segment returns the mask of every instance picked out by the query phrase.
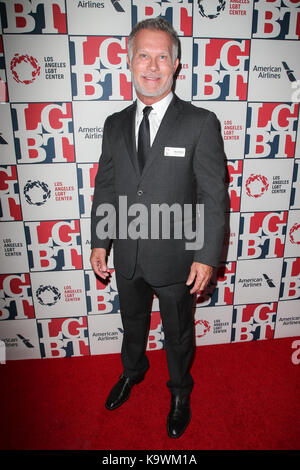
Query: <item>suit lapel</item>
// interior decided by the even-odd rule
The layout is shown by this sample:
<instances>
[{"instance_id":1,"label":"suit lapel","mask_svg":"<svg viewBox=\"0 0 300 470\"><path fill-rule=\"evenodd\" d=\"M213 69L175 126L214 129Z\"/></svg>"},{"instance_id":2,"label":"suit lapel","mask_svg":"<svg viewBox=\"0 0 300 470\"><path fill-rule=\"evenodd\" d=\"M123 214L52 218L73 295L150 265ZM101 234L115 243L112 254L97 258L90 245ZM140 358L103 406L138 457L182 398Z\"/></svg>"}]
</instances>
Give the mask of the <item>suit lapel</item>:
<instances>
[{"instance_id":1,"label":"suit lapel","mask_svg":"<svg viewBox=\"0 0 300 470\"><path fill-rule=\"evenodd\" d=\"M136 101L128 110L126 114L123 122L122 129L127 148L127 151L131 161L133 167L136 174L139 179L140 175L138 164L136 148L135 131L135 123L136 105Z\"/></svg>"}]
</instances>

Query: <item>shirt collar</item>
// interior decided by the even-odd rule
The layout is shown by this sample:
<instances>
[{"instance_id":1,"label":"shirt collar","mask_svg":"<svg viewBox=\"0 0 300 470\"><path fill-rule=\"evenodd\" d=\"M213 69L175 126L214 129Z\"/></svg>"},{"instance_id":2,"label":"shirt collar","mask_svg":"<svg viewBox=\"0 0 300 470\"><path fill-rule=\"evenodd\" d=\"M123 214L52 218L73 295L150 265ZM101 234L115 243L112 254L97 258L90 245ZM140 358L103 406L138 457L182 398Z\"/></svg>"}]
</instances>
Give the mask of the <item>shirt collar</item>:
<instances>
[{"instance_id":1,"label":"shirt collar","mask_svg":"<svg viewBox=\"0 0 300 470\"><path fill-rule=\"evenodd\" d=\"M168 95L159 101L151 105L153 109L154 110L150 112L157 114L158 118L162 119L173 97L173 92L171 91ZM145 106L145 105L137 96L137 115L143 114L142 113Z\"/></svg>"}]
</instances>

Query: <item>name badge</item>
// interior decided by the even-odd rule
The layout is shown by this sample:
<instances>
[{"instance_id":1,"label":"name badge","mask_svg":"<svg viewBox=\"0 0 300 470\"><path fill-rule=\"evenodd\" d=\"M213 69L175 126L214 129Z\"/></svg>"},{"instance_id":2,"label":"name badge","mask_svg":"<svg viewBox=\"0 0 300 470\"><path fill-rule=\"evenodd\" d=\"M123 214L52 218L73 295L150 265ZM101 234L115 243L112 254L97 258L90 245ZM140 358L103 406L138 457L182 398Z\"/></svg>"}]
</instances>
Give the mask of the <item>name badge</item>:
<instances>
[{"instance_id":1,"label":"name badge","mask_svg":"<svg viewBox=\"0 0 300 470\"><path fill-rule=\"evenodd\" d=\"M187 149L183 148L165 147L164 150L164 156L177 157L185 157L185 150Z\"/></svg>"}]
</instances>

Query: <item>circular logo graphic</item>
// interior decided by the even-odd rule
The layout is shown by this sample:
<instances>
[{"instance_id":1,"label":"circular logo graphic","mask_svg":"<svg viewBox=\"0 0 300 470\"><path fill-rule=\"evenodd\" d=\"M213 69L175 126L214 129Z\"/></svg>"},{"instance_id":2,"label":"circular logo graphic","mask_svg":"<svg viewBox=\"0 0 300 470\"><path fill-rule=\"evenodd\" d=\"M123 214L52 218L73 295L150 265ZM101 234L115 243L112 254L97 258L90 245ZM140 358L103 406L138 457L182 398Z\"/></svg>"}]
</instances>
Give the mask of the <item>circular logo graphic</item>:
<instances>
[{"instance_id":1,"label":"circular logo graphic","mask_svg":"<svg viewBox=\"0 0 300 470\"><path fill-rule=\"evenodd\" d=\"M27 85L32 83L40 73L40 67L36 58L26 55L28 54L23 55L15 54L11 62L10 67L13 77L16 82L25 84Z\"/></svg>"},{"instance_id":2,"label":"circular logo graphic","mask_svg":"<svg viewBox=\"0 0 300 470\"><path fill-rule=\"evenodd\" d=\"M289 232L290 239L291 243L296 244L300 244L300 225L299 223L295 223L291 228Z\"/></svg>"},{"instance_id":3,"label":"circular logo graphic","mask_svg":"<svg viewBox=\"0 0 300 470\"><path fill-rule=\"evenodd\" d=\"M61 297L61 294L59 290L54 286L46 285L48 286L42 286L42 285L37 289L36 294L36 296L38 300L39 303L44 306L52 306L56 304Z\"/></svg>"},{"instance_id":4,"label":"circular logo graphic","mask_svg":"<svg viewBox=\"0 0 300 470\"><path fill-rule=\"evenodd\" d=\"M32 181L30 180L25 184L24 189L24 195L27 202L32 205L40 206L43 204L50 198L51 192L49 189L47 184L43 182L37 181Z\"/></svg>"},{"instance_id":5,"label":"circular logo graphic","mask_svg":"<svg viewBox=\"0 0 300 470\"><path fill-rule=\"evenodd\" d=\"M226 1L227 0L198 0L198 4L199 12L202 16L211 19L213 19L219 16L221 12L225 9Z\"/></svg>"},{"instance_id":6,"label":"circular logo graphic","mask_svg":"<svg viewBox=\"0 0 300 470\"><path fill-rule=\"evenodd\" d=\"M259 175L251 174L247 180L245 185L246 187L246 191L248 196L256 198L260 197L268 190L269 186L268 180L265 176L258 174Z\"/></svg>"},{"instance_id":7,"label":"circular logo graphic","mask_svg":"<svg viewBox=\"0 0 300 470\"><path fill-rule=\"evenodd\" d=\"M199 338L200 338L206 335L210 330L210 326L208 321L206 320L198 320L195 322L196 330L196 337Z\"/></svg>"}]
</instances>

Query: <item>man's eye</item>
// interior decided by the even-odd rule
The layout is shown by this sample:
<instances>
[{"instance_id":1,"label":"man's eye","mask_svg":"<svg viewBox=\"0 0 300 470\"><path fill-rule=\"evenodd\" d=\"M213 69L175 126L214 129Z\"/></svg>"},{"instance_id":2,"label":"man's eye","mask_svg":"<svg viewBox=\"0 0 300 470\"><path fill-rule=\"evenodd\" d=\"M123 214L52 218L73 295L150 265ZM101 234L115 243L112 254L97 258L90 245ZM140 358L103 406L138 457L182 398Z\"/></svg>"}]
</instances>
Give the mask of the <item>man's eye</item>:
<instances>
[{"instance_id":1,"label":"man's eye","mask_svg":"<svg viewBox=\"0 0 300 470\"><path fill-rule=\"evenodd\" d=\"M160 58L162 60L166 60L167 56L165 55L161 55Z\"/></svg>"}]
</instances>

